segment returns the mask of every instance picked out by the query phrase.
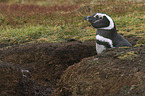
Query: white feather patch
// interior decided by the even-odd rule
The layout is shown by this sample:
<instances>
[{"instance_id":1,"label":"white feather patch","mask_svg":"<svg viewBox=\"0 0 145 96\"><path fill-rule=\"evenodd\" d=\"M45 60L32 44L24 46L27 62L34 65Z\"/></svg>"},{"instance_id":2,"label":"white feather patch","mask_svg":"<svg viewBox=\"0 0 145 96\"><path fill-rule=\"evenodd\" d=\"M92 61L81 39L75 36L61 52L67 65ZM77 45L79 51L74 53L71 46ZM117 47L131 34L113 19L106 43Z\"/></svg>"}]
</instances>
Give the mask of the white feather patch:
<instances>
[{"instance_id":1,"label":"white feather patch","mask_svg":"<svg viewBox=\"0 0 145 96\"><path fill-rule=\"evenodd\" d=\"M105 14L99 13L95 13L97 14L93 17L96 17L98 15L104 17L102 16L106 16L110 22L109 26L101 28L97 28L100 29L108 29L109 30L114 28L114 23L111 17Z\"/></svg>"},{"instance_id":2,"label":"white feather patch","mask_svg":"<svg viewBox=\"0 0 145 96\"><path fill-rule=\"evenodd\" d=\"M97 54L99 54L104 50L106 50L106 47L102 45L100 45L96 43L96 50Z\"/></svg>"},{"instance_id":3,"label":"white feather patch","mask_svg":"<svg viewBox=\"0 0 145 96\"><path fill-rule=\"evenodd\" d=\"M100 41L109 43L110 47L113 48L113 43L111 39L106 38L102 37L104 36L96 35L96 40L99 40Z\"/></svg>"}]
</instances>

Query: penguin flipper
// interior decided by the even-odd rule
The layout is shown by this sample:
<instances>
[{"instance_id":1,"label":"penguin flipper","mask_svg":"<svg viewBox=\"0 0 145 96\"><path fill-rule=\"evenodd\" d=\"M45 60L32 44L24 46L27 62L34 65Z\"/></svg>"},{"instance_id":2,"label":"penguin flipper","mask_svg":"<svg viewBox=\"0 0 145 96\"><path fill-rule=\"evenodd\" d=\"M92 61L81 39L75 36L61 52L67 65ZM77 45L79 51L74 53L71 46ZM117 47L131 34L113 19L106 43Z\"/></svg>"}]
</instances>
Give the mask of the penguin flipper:
<instances>
[{"instance_id":1,"label":"penguin flipper","mask_svg":"<svg viewBox=\"0 0 145 96\"><path fill-rule=\"evenodd\" d=\"M125 46L128 47L132 47L132 44L130 43L125 39L124 40L119 42L119 43L114 46L115 47L121 47Z\"/></svg>"},{"instance_id":2,"label":"penguin flipper","mask_svg":"<svg viewBox=\"0 0 145 96\"><path fill-rule=\"evenodd\" d=\"M114 47L122 47L127 46L128 47L132 47L132 45L129 41L128 43L128 40L127 40L118 34L118 37L117 35L114 41Z\"/></svg>"},{"instance_id":3,"label":"penguin flipper","mask_svg":"<svg viewBox=\"0 0 145 96\"><path fill-rule=\"evenodd\" d=\"M126 47L124 46L128 47L132 47L132 45L122 45L118 44L113 47Z\"/></svg>"}]
</instances>

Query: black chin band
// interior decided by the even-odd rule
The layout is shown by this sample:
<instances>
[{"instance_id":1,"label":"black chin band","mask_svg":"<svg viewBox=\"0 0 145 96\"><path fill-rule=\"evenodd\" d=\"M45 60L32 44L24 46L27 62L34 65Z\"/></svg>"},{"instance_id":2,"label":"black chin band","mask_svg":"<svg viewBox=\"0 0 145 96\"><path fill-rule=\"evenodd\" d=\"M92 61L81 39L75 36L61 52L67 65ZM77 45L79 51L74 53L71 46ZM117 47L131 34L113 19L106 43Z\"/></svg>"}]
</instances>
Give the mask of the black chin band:
<instances>
[{"instance_id":1,"label":"black chin band","mask_svg":"<svg viewBox=\"0 0 145 96\"><path fill-rule=\"evenodd\" d=\"M103 45L107 48L111 48L111 46L108 42L104 42L102 41L96 40L97 44L102 45Z\"/></svg>"}]
</instances>

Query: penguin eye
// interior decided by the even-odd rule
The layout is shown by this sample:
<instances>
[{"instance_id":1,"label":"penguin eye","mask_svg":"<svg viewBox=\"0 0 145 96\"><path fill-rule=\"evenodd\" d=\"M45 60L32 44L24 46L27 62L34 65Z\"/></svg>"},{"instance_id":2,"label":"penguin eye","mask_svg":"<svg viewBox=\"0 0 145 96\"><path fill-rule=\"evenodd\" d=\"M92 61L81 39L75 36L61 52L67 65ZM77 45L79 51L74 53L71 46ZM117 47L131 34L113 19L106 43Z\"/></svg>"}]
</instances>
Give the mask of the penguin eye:
<instances>
[{"instance_id":1,"label":"penguin eye","mask_svg":"<svg viewBox=\"0 0 145 96\"><path fill-rule=\"evenodd\" d=\"M98 18L102 20L103 18L104 17L100 17Z\"/></svg>"},{"instance_id":2,"label":"penguin eye","mask_svg":"<svg viewBox=\"0 0 145 96\"><path fill-rule=\"evenodd\" d=\"M97 15L95 18L98 20L102 20L104 18L101 16Z\"/></svg>"}]
</instances>

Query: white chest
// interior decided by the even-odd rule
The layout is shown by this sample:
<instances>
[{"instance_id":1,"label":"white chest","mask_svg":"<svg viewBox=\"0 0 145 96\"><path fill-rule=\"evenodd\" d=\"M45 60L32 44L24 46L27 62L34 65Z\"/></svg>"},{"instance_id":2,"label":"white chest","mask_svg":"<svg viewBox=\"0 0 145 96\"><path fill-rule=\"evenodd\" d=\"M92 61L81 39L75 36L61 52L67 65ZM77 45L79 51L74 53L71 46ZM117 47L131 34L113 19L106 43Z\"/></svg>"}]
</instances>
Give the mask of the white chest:
<instances>
[{"instance_id":1,"label":"white chest","mask_svg":"<svg viewBox=\"0 0 145 96\"><path fill-rule=\"evenodd\" d=\"M106 50L106 47L104 45L100 45L96 43L96 48L97 54L99 54L104 50Z\"/></svg>"},{"instance_id":2,"label":"white chest","mask_svg":"<svg viewBox=\"0 0 145 96\"><path fill-rule=\"evenodd\" d=\"M97 44L96 42L96 50L99 55L103 50L106 50L105 44L104 46L103 43L104 42L108 44L112 49L113 47L113 43L111 39L103 37L104 36L96 35L96 40L100 41L101 43L102 41L102 44Z\"/></svg>"}]
</instances>

